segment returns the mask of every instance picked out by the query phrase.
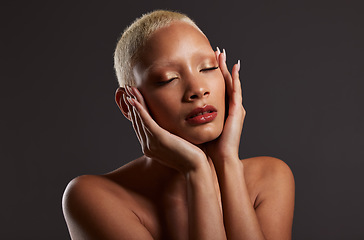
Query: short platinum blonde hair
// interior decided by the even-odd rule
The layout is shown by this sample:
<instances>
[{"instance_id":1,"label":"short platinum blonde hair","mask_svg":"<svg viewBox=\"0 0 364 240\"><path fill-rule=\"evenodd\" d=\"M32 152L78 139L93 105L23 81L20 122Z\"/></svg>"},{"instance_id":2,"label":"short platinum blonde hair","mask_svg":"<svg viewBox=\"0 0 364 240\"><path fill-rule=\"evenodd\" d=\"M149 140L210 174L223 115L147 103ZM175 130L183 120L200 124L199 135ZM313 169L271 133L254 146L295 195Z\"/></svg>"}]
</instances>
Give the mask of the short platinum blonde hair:
<instances>
[{"instance_id":1,"label":"short platinum blonde hair","mask_svg":"<svg viewBox=\"0 0 364 240\"><path fill-rule=\"evenodd\" d=\"M135 81L133 73L133 68L138 60L141 50L153 33L157 30L168 26L175 22L184 22L189 24L196 28L203 33L194 22L187 15L174 11L156 10L149 13L145 14L138 18L129 26L123 32L117 44L114 54L114 66L119 85L120 87L131 86L135 86Z\"/></svg>"}]
</instances>

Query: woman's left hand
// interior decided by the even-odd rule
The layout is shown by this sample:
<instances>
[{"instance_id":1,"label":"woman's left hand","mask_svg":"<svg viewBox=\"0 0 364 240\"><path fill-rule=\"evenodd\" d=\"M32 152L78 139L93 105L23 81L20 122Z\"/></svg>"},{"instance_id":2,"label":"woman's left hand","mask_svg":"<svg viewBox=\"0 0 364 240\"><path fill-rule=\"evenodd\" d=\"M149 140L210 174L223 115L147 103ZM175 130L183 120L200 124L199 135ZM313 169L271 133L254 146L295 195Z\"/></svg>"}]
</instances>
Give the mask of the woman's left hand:
<instances>
[{"instance_id":1,"label":"woman's left hand","mask_svg":"<svg viewBox=\"0 0 364 240\"><path fill-rule=\"evenodd\" d=\"M228 111L228 115L225 121L224 127L222 132L220 136L216 139L208 143L206 143L205 148L207 155L210 156L214 163L236 159L239 159L239 147L242 129L246 113L244 108L242 104L242 91L239 76L240 65L240 61L234 65L232 70L232 74L228 71L226 63L226 54L225 50L221 54L219 50L215 52L216 54L220 69L224 77L225 81L228 103L228 109L225 110Z\"/></svg>"}]
</instances>

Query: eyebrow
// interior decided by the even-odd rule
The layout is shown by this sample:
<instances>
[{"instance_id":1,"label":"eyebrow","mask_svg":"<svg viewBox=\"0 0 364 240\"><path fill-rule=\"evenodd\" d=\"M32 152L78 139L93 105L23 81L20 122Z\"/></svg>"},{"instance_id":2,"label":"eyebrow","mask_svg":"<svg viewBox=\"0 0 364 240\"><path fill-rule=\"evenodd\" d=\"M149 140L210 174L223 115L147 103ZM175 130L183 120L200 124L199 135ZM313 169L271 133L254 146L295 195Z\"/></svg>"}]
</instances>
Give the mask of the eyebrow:
<instances>
[{"instance_id":1,"label":"eyebrow","mask_svg":"<svg viewBox=\"0 0 364 240\"><path fill-rule=\"evenodd\" d=\"M164 67L171 67L179 65L171 61L163 61L161 62L155 62L150 65L146 70L148 71L161 68Z\"/></svg>"},{"instance_id":2,"label":"eyebrow","mask_svg":"<svg viewBox=\"0 0 364 240\"><path fill-rule=\"evenodd\" d=\"M149 66L147 67L146 71L150 72L156 69L157 70L164 67L174 67L180 65L176 62L178 61L168 60L170 61L166 60L164 61L154 62ZM195 54L199 56L199 59L205 59L217 61L214 55L207 54L204 52L202 53L200 52Z\"/></svg>"}]
</instances>

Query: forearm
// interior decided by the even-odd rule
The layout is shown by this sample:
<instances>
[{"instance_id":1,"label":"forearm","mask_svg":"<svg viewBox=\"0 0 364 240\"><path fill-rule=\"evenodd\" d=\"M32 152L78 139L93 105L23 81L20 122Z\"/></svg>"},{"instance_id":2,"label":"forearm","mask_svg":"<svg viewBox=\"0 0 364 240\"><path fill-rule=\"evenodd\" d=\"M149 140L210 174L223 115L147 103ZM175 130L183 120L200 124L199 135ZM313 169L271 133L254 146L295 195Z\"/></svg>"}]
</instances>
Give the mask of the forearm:
<instances>
[{"instance_id":1,"label":"forearm","mask_svg":"<svg viewBox=\"0 0 364 240\"><path fill-rule=\"evenodd\" d=\"M265 239L257 218L254 207L251 202L245 180L243 164L238 158L225 161L219 161L219 164L215 164L216 171L218 176L221 194L223 208L224 222L227 238L232 240L239 239L239 240L246 239L251 240L260 239Z\"/></svg>"},{"instance_id":2,"label":"forearm","mask_svg":"<svg viewBox=\"0 0 364 240\"><path fill-rule=\"evenodd\" d=\"M202 167L197 169L186 174L187 185L188 203L189 229L189 239L197 239L201 240L208 239L210 240L214 239L219 240L226 239L226 235L223 222L223 217L220 208L216 191L213 184L213 180L210 168L207 163Z\"/></svg>"}]
</instances>

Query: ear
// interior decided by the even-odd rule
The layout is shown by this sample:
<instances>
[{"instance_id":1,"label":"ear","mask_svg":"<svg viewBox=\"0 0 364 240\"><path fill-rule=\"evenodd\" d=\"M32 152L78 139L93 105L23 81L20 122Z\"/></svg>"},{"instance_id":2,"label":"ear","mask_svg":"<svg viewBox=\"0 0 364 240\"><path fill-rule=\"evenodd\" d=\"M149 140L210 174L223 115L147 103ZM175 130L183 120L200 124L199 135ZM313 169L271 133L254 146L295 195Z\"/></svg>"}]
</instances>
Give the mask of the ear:
<instances>
[{"instance_id":1,"label":"ear","mask_svg":"<svg viewBox=\"0 0 364 240\"><path fill-rule=\"evenodd\" d=\"M120 87L116 90L115 97L115 99L116 103L123 114L130 122L131 120L129 114L129 110L127 104L124 100L124 97L122 96L126 95L127 96L125 89L126 88Z\"/></svg>"}]
</instances>

